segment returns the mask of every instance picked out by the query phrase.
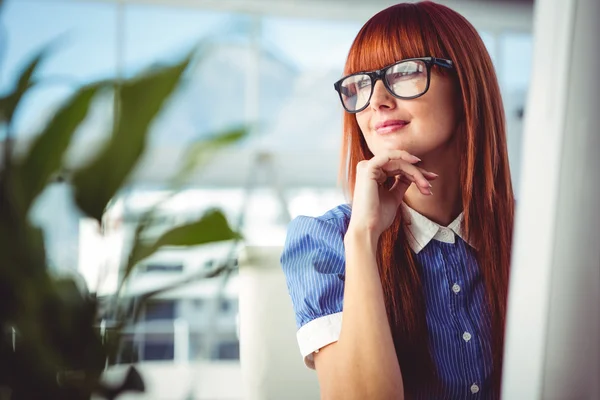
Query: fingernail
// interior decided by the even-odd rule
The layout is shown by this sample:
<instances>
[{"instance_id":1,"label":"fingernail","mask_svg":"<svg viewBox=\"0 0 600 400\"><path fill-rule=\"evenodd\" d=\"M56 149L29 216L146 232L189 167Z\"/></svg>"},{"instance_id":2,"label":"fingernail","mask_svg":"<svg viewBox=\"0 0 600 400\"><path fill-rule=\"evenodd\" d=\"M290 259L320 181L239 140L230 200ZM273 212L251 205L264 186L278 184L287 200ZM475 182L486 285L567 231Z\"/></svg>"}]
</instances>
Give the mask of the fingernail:
<instances>
[{"instance_id":1,"label":"fingernail","mask_svg":"<svg viewBox=\"0 0 600 400\"><path fill-rule=\"evenodd\" d=\"M433 188L432 187L431 183L428 182L428 183L429 188Z\"/></svg>"},{"instance_id":2,"label":"fingernail","mask_svg":"<svg viewBox=\"0 0 600 400\"><path fill-rule=\"evenodd\" d=\"M431 188L429 191L429 195L433 195L432 190L431 192Z\"/></svg>"},{"instance_id":3,"label":"fingernail","mask_svg":"<svg viewBox=\"0 0 600 400\"><path fill-rule=\"evenodd\" d=\"M412 158L419 162L422 161L421 159L413 155L412 157L414 157Z\"/></svg>"}]
</instances>

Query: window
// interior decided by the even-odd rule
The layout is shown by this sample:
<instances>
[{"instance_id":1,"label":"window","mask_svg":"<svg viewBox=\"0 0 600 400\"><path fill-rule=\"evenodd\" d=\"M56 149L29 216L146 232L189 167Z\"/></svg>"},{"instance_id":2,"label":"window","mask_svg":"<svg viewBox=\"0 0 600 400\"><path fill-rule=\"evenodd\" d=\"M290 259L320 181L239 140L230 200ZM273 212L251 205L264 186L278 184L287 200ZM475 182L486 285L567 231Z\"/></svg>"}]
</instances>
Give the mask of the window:
<instances>
[{"instance_id":1,"label":"window","mask_svg":"<svg viewBox=\"0 0 600 400\"><path fill-rule=\"evenodd\" d=\"M144 342L143 348L144 360L148 361L157 360L174 360L174 345L173 341L166 341L164 342Z\"/></svg>"},{"instance_id":2,"label":"window","mask_svg":"<svg viewBox=\"0 0 600 400\"><path fill-rule=\"evenodd\" d=\"M152 264L147 264L143 267L144 272L182 272L183 270L183 264L177 264L155 263L150 263Z\"/></svg>"},{"instance_id":3,"label":"window","mask_svg":"<svg viewBox=\"0 0 600 400\"><path fill-rule=\"evenodd\" d=\"M238 310L237 309L237 300L233 299L222 299L220 302L220 311L223 313L229 313L227 314L233 313Z\"/></svg>"},{"instance_id":4,"label":"window","mask_svg":"<svg viewBox=\"0 0 600 400\"><path fill-rule=\"evenodd\" d=\"M479 31L479 33L489 54L496 69L498 68L497 63L497 37L490 32L486 31Z\"/></svg>"},{"instance_id":5,"label":"window","mask_svg":"<svg viewBox=\"0 0 600 400\"><path fill-rule=\"evenodd\" d=\"M146 303L144 313L144 321L165 320L174 320L176 317L176 302L173 300L154 300Z\"/></svg>"},{"instance_id":6,"label":"window","mask_svg":"<svg viewBox=\"0 0 600 400\"><path fill-rule=\"evenodd\" d=\"M218 348L218 352L217 357L221 360L239 360L239 341L227 341L219 343Z\"/></svg>"},{"instance_id":7,"label":"window","mask_svg":"<svg viewBox=\"0 0 600 400\"><path fill-rule=\"evenodd\" d=\"M235 13L217 12L199 8L170 7L166 5L128 4L125 8L125 27L124 48L128 50L124 53L125 75L130 75L150 65L176 59L204 41L218 40L219 44L205 56L199 62L186 76L186 84L177 93L170 104L158 118L152 129L150 146L181 145L197 139L202 135L210 134L244 122L245 114L245 67L237 60L244 59L248 45L235 38L246 39L246 34L243 30L247 16ZM226 75L227 79L214 79L215 76L222 77Z\"/></svg>"},{"instance_id":8,"label":"window","mask_svg":"<svg viewBox=\"0 0 600 400\"><path fill-rule=\"evenodd\" d=\"M526 111L524 107L526 102L527 93L531 77L533 43L531 33L507 32L500 36L500 42L501 60L498 67L507 121L507 146L515 196L519 197L521 170L521 160L523 137L523 118Z\"/></svg>"},{"instance_id":9,"label":"window","mask_svg":"<svg viewBox=\"0 0 600 400\"><path fill-rule=\"evenodd\" d=\"M40 84L30 91L15 116L15 131L18 137L29 136L36 133L40 125L44 123L56 107L79 85L108 77L115 76L117 68L116 30L116 6L112 4L74 2L5 0L0 17L7 39L2 45L1 54L0 82L4 88L16 78L16 74L29 59L46 45L56 40L56 46L38 70ZM89 129L84 133L87 138Z\"/></svg>"},{"instance_id":10,"label":"window","mask_svg":"<svg viewBox=\"0 0 600 400\"><path fill-rule=\"evenodd\" d=\"M533 45L531 33L525 33L509 32L500 36L501 63L498 67L502 81L501 83L505 92L510 93L517 91L525 91L529 86L530 80Z\"/></svg>"},{"instance_id":11,"label":"window","mask_svg":"<svg viewBox=\"0 0 600 400\"><path fill-rule=\"evenodd\" d=\"M116 37L115 4L84 2L4 0L0 13L0 92L4 93L13 88L18 75L35 54L52 42L56 45L38 69L34 80L38 82L23 98L14 116L13 131L17 141L24 142L32 139L47 122L55 109L82 84L114 76L116 72ZM44 230L46 252L51 268L62 273L70 273L78 269L80 243L78 242L80 217L68 201L70 192L65 184L51 184L36 202L32 212L32 221ZM96 149L88 144L75 151L79 144L106 135L107 109L112 110L110 102L101 102L107 97L100 97L99 101L93 104L88 120L76 134L73 145L68 153L80 155ZM98 279L95 275L88 283L93 290ZM5 140L1 132L0 141Z\"/></svg>"}]
</instances>

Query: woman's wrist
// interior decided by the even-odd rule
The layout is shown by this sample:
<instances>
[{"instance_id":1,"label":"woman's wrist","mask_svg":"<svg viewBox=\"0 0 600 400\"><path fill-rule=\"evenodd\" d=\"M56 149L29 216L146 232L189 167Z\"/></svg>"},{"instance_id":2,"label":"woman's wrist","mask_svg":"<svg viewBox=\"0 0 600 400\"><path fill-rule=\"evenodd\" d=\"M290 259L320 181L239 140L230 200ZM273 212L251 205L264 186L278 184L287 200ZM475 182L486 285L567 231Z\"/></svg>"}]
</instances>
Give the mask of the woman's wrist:
<instances>
[{"instance_id":1,"label":"woman's wrist","mask_svg":"<svg viewBox=\"0 0 600 400\"><path fill-rule=\"evenodd\" d=\"M350 223L348 229L344 238L344 244L347 246L366 246L374 252L376 252L379 239L380 235L371 230L366 228L358 227Z\"/></svg>"}]
</instances>

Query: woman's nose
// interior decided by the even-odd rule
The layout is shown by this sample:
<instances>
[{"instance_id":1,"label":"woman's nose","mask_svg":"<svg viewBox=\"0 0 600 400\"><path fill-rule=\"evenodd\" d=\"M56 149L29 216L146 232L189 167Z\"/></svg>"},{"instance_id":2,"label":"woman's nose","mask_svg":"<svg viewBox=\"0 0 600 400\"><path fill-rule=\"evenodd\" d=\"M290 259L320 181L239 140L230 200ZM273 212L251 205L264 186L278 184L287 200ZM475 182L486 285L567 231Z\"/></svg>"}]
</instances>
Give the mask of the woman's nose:
<instances>
[{"instance_id":1,"label":"woman's nose","mask_svg":"<svg viewBox=\"0 0 600 400\"><path fill-rule=\"evenodd\" d=\"M385 87L383 82L380 80L375 83L375 84L370 102L370 107L375 110L383 108L391 108L395 107L395 99L388 91Z\"/></svg>"}]
</instances>

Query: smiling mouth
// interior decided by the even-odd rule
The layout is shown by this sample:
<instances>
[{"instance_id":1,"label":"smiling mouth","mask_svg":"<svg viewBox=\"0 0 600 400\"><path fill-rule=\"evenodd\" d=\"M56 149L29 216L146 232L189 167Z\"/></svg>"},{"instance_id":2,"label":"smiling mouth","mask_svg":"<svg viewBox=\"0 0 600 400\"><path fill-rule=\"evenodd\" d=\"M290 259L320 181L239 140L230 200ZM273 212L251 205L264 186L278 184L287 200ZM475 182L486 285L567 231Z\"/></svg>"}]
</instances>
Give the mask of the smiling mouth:
<instances>
[{"instance_id":1,"label":"smiling mouth","mask_svg":"<svg viewBox=\"0 0 600 400\"><path fill-rule=\"evenodd\" d=\"M408 125L410 123L407 121L394 121L392 122L388 122L381 124L378 126L376 126L375 131L379 134L389 134L397 131L402 129Z\"/></svg>"}]
</instances>

